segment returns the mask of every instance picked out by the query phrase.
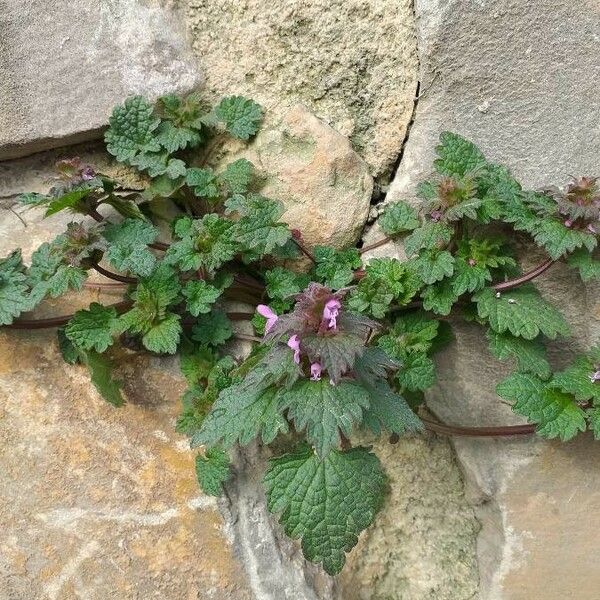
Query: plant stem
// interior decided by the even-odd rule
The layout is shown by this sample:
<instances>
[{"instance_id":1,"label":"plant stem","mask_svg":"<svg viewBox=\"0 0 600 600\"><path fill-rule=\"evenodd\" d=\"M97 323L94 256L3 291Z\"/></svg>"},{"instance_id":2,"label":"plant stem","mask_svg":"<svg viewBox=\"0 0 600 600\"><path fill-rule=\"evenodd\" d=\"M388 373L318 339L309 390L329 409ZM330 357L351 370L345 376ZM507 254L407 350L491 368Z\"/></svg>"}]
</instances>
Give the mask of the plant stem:
<instances>
[{"instance_id":1,"label":"plant stem","mask_svg":"<svg viewBox=\"0 0 600 600\"><path fill-rule=\"evenodd\" d=\"M548 259L533 269L514 279L498 283L492 286L496 291L506 291L517 287L534 279L543 273L556 262L552 259Z\"/></svg>"},{"instance_id":2,"label":"plant stem","mask_svg":"<svg viewBox=\"0 0 600 600\"><path fill-rule=\"evenodd\" d=\"M293 241L302 253L303 254L310 260L315 264L316 264L316 260L312 254L301 241L293 237L292 238Z\"/></svg>"},{"instance_id":3,"label":"plant stem","mask_svg":"<svg viewBox=\"0 0 600 600\"><path fill-rule=\"evenodd\" d=\"M366 252L375 249L384 245L393 240L390 236L387 236L382 239L378 241L363 247L358 250L361 255Z\"/></svg>"},{"instance_id":4,"label":"plant stem","mask_svg":"<svg viewBox=\"0 0 600 600\"><path fill-rule=\"evenodd\" d=\"M108 278L121 283L130 284L139 282L137 278L120 275L107 270L97 264L93 265L94 270Z\"/></svg>"},{"instance_id":5,"label":"plant stem","mask_svg":"<svg viewBox=\"0 0 600 600\"><path fill-rule=\"evenodd\" d=\"M61 327L67 323L75 314L68 314L54 317L39 319L17 319L12 324L4 325L3 327L14 329L23 329L32 330L59 327ZM119 315L125 312L131 307L132 303L130 300L126 300L110 305L106 308L112 308L116 310Z\"/></svg>"},{"instance_id":6,"label":"plant stem","mask_svg":"<svg viewBox=\"0 0 600 600\"><path fill-rule=\"evenodd\" d=\"M453 436L476 437L503 437L519 435L529 435L535 433L535 425L531 424L500 426L474 427L468 427L448 425L433 420L422 418L424 424L426 429L439 434Z\"/></svg>"}]
</instances>

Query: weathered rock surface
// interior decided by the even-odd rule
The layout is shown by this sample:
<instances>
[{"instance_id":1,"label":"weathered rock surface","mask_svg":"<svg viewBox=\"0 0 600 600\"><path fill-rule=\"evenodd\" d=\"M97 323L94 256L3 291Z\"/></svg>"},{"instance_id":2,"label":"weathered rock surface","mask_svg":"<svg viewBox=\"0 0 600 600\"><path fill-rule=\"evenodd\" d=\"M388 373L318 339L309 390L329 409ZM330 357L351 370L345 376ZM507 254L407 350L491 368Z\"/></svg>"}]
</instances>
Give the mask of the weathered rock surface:
<instances>
[{"instance_id":1,"label":"weathered rock surface","mask_svg":"<svg viewBox=\"0 0 600 600\"><path fill-rule=\"evenodd\" d=\"M318 244L326 244L341 247L354 245L358 239L368 215L373 186L373 182L367 164L355 151L347 139L315 116L304 106L296 105L285 113L281 119L272 117L263 127L250 145L227 156L227 161L242 155L252 162L264 177L261 192L268 197L282 201L286 209L283 219L290 227L299 229L309 247Z\"/></svg>"},{"instance_id":2,"label":"weathered rock surface","mask_svg":"<svg viewBox=\"0 0 600 600\"><path fill-rule=\"evenodd\" d=\"M456 131L477 143L491 159L507 164L527 187L564 183L570 174L599 174L600 166L597 149L600 142L597 53L591 41L600 35L600 14L597 3L582 1L566 5L558 0L548 0L541 5L519 0L446 2L419 0L416 5L421 66L421 97L400 168L388 194L388 200L413 199L416 183L428 174L439 133L444 129ZM456 439L454 443L482 524L478 547L482 600L556 600L568 597L595 598L600 584L600 572L589 562L598 559L597 547L589 533L594 529L600 494L597 466L600 447L587 436L566 445L528 438L520 440L484 440ZM482 331L468 325L456 326L457 341L439 356L439 384L428 397L428 405L445 421L469 425L518 423L517 417L494 393L495 384L508 370L491 359ZM574 274L556 266L540 280L541 291L565 312L574 329L574 338L554 346L551 353L555 365L565 364L574 351L584 349L600 339L600 285L582 285Z\"/></svg>"},{"instance_id":3,"label":"weathered rock surface","mask_svg":"<svg viewBox=\"0 0 600 600\"><path fill-rule=\"evenodd\" d=\"M2 490L0 498L0 597L5 598L36 598L54 600L83 597L135 599L140 597L161 599L202 598L249 600L254 597L239 562L235 558L225 525L214 500L202 495L195 480L192 453L183 437L173 434L173 421L182 387L172 360L125 357L120 374L125 381L129 405L116 410L97 396L82 369L65 365L50 333L4 332L0 332L0 483Z\"/></svg>"},{"instance_id":4,"label":"weathered rock surface","mask_svg":"<svg viewBox=\"0 0 600 600\"><path fill-rule=\"evenodd\" d=\"M478 573L475 546L479 525L464 493L461 474L448 441L434 436L401 438L397 444L389 444L385 437L375 444L374 450L381 459L390 481L390 488L383 510L377 517L373 526L366 531L349 557L347 566L340 576L339 600L470 600L476 597L478 586Z\"/></svg>"},{"instance_id":5,"label":"weathered rock surface","mask_svg":"<svg viewBox=\"0 0 600 600\"><path fill-rule=\"evenodd\" d=\"M297 102L305 104L316 114L352 140L353 145L365 159L376 176L388 171L398 156L412 112L417 83L417 61L412 2L408 0L321 0L306 2L299 0L280 0L276 2L261 0L187 0L187 20L193 39L193 45L206 78L208 91L216 98L232 93L244 93L280 114Z\"/></svg>"},{"instance_id":6,"label":"weathered rock surface","mask_svg":"<svg viewBox=\"0 0 600 600\"><path fill-rule=\"evenodd\" d=\"M28 0L21 2L2 0L0 6L0 159L22 155L63 144L98 137L100 127L106 126L112 107L134 93L154 97L172 91L189 91L199 85L201 78L186 46L185 38L171 12L151 3L134 0L99 2L55 0L50 1Z\"/></svg>"}]
</instances>

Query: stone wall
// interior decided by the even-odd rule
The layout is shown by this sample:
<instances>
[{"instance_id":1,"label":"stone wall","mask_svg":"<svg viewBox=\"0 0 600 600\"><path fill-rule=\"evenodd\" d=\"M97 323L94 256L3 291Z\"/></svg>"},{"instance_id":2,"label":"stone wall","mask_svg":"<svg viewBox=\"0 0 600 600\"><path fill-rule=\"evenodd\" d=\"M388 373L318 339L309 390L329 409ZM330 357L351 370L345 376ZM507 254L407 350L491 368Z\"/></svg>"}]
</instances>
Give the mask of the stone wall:
<instances>
[{"instance_id":1,"label":"stone wall","mask_svg":"<svg viewBox=\"0 0 600 600\"><path fill-rule=\"evenodd\" d=\"M492 159L506 162L527 186L563 183L569 174L600 174L599 72L596 40L600 35L600 6L596 0L527 2L522 0L287 0L113 0L109 2L0 0L0 256L21 245L26 255L65 226L65 217L42 221L40 212L15 207L13 198L22 191L44 191L54 161L77 154L109 171L116 169L97 144L64 146L98 137L112 106L131 93L157 94L203 88L208 98L243 92L266 105L268 117L264 131L244 153L270 173L269 192L285 201L290 223L306 231L311 244L330 240L339 245L377 238L378 202L414 198L415 184L427 173L439 131L450 128L475 140ZM535 440L455 440L426 436L377 445L392 484L386 507L349 557L345 573L334 581L303 561L296 544L281 537L279 526L268 515L254 473L266 456L252 448L237 455L236 474L225 499L215 501L200 494L193 477L193 455L173 428L182 383L173 360L125 356L120 374L126 383L127 407L116 411L100 400L79 368L63 365L51 333L0 332L0 598L10 599L138 598L244 600L455 600L596 599L600 581L594 530L600 523L600 478L595 444L587 437L562 445ZM440 384L428 397L428 407L443 420L469 425L518 422L492 391L504 371L490 358L477 331L461 325L455 343L439 359ZM561 305L578 332L573 342L552 348L553 360L560 364L578 347L600 340L600 289L554 267L543 282L542 291ZM55 314L98 298L101 292L89 290L83 297L47 302L39 314ZM402 247L387 245L375 252L403 257Z\"/></svg>"}]
</instances>

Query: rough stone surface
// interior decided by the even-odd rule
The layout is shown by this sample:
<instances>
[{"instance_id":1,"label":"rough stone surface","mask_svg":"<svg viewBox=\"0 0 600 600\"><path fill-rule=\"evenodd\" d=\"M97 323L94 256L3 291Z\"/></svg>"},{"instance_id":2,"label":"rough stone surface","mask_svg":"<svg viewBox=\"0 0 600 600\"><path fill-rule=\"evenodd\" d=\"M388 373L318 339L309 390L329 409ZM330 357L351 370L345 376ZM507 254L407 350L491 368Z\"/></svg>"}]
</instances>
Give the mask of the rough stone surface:
<instances>
[{"instance_id":1,"label":"rough stone surface","mask_svg":"<svg viewBox=\"0 0 600 600\"><path fill-rule=\"evenodd\" d=\"M472 509L464 494L462 478L448 441L434 436L403 438L396 444L389 444L385 438L375 443L374 450L381 459L390 481L390 488L383 510L377 517L373 526L366 531L355 550L350 554L347 567L340 577L340 600L469 600L477 597L478 575L475 547L475 542L479 526Z\"/></svg>"},{"instance_id":2,"label":"rough stone surface","mask_svg":"<svg viewBox=\"0 0 600 600\"><path fill-rule=\"evenodd\" d=\"M282 219L292 227L300 230L308 246L323 244L344 247L356 244L368 215L373 186L367 165L353 149L347 139L315 116L304 106L296 105L285 113L281 119L273 117L265 124L251 144L238 150L234 147L226 160L243 156L252 162L263 175L262 194L282 201L287 209Z\"/></svg>"},{"instance_id":3,"label":"rough stone surface","mask_svg":"<svg viewBox=\"0 0 600 600\"><path fill-rule=\"evenodd\" d=\"M411 0L280 0L276 2L261 0L187 0L187 20L201 67L206 76L208 92L215 98L232 93L242 93L255 98L270 109L281 113L297 102L301 102L351 140L354 146L370 165L373 175L377 176L389 170L398 156L412 112L417 85L417 61L412 4Z\"/></svg>"},{"instance_id":4,"label":"rough stone surface","mask_svg":"<svg viewBox=\"0 0 600 600\"><path fill-rule=\"evenodd\" d=\"M451 2L417 0L416 7L421 67L421 97L403 158L387 199L413 201L416 183L428 174L439 132L447 128L471 138L491 159L506 163L527 187L564 183L570 174L598 174L600 167L597 150L600 140L598 88L600 77L592 41L600 34L600 10L597 2L581 1L566 5L558 0L547 0L542 6L522 0ZM598 569L589 563L599 557L591 533L600 496L596 465L599 449L590 438L584 436L569 444L552 443L530 438L518 440L480 440L458 439L454 442L482 528L478 543L482 600L562 599L577 593L577 597L595 599L600 581ZM504 424L520 421L494 393L495 385L509 370L491 359L482 331L470 325L455 325L456 342L439 356L439 384L428 397L428 406L443 420L467 425ZM574 330L574 338L552 346L551 359L558 368L576 352L600 340L600 285L583 285L573 273L555 266L538 283L544 295L563 309ZM527 256L532 264L541 256Z\"/></svg>"},{"instance_id":5,"label":"rough stone surface","mask_svg":"<svg viewBox=\"0 0 600 600\"><path fill-rule=\"evenodd\" d=\"M128 95L141 94L153 97L172 91L189 91L199 85L201 78L173 15L152 1L124 0L101 2L54 0L27 0L20 2L1 0L0 9L0 159L32 153L39 150L98 136L100 128L106 125L113 106L123 101Z\"/></svg>"},{"instance_id":6,"label":"rough stone surface","mask_svg":"<svg viewBox=\"0 0 600 600\"><path fill-rule=\"evenodd\" d=\"M0 441L0 481L3 492L0 501L0 524L3 532L0 544L0 597L9 599L36 598L54 600L73 598L154 598L158 599L205 598L252 600L250 586L235 556L224 523L214 500L199 493L193 470L193 458L186 441L172 432L182 382L172 375L173 361L125 357L120 375L124 378L129 404L118 411L106 403L94 392L82 368L64 365L49 333L0 332Z\"/></svg>"}]
</instances>

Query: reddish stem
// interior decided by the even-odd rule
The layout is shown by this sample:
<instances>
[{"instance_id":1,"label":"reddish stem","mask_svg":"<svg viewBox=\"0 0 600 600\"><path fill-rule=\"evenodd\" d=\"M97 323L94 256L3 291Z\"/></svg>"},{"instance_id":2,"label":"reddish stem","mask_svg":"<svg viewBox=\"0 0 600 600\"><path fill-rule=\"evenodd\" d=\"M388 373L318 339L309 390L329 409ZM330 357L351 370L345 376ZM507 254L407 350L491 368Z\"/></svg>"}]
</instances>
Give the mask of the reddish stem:
<instances>
[{"instance_id":1,"label":"reddish stem","mask_svg":"<svg viewBox=\"0 0 600 600\"><path fill-rule=\"evenodd\" d=\"M316 264L316 260L312 254L301 241L293 237L292 238L293 241L304 255L315 264Z\"/></svg>"},{"instance_id":2,"label":"reddish stem","mask_svg":"<svg viewBox=\"0 0 600 600\"><path fill-rule=\"evenodd\" d=\"M137 283L138 279L136 278L120 275L107 270L96 263L93 267L97 272L112 280L123 283L128 284L133 283Z\"/></svg>"},{"instance_id":3,"label":"reddish stem","mask_svg":"<svg viewBox=\"0 0 600 600\"><path fill-rule=\"evenodd\" d=\"M520 435L529 435L535 433L535 425L529 424L502 426L470 427L448 425L435 421L421 418L424 424L426 429L442 435L470 437L502 437Z\"/></svg>"},{"instance_id":4,"label":"reddish stem","mask_svg":"<svg viewBox=\"0 0 600 600\"><path fill-rule=\"evenodd\" d=\"M11 324L2 326L13 329L28 329L30 330L60 327L66 324L73 316L73 314L68 314L55 317L40 319L17 319ZM106 308L114 308L119 315L125 312L131 307L132 303L130 300L126 300L110 305Z\"/></svg>"},{"instance_id":5,"label":"reddish stem","mask_svg":"<svg viewBox=\"0 0 600 600\"><path fill-rule=\"evenodd\" d=\"M551 266L556 262L552 259L549 259L544 262L533 269L514 279L498 283L492 286L496 291L504 291L512 289L530 281L531 281L546 271Z\"/></svg>"},{"instance_id":6,"label":"reddish stem","mask_svg":"<svg viewBox=\"0 0 600 600\"><path fill-rule=\"evenodd\" d=\"M367 252L368 251L375 249L384 245L393 240L390 236L387 236L382 239L378 241L363 247L359 249L359 254L362 254Z\"/></svg>"}]
</instances>

